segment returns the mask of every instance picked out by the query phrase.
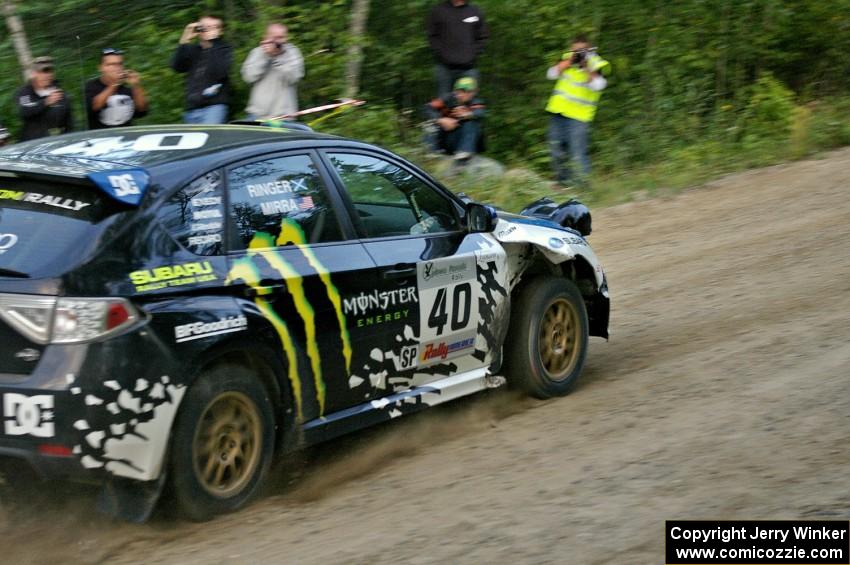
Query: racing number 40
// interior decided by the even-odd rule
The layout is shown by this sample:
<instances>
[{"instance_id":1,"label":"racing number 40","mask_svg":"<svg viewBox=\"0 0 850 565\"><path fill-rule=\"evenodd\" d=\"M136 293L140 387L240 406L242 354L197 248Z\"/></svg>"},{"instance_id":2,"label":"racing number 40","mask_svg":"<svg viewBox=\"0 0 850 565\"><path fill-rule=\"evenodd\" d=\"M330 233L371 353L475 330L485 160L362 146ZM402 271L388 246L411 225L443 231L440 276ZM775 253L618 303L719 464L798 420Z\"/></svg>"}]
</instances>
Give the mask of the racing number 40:
<instances>
[{"instance_id":1,"label":"racing number 40","mask_svg":"<svg viewBox=\"0 0 850 565\"><path fill-rule=\"evenodd\" d=\"M471 310L471 284L467 282L454 287L450 308L447 312L447 288L439 288L435 300L428 318L428 327L436 329L436 335L442 335L451 315L450 329L454 332L464 329L469 321Z\"/></svg>"}]
</instances>

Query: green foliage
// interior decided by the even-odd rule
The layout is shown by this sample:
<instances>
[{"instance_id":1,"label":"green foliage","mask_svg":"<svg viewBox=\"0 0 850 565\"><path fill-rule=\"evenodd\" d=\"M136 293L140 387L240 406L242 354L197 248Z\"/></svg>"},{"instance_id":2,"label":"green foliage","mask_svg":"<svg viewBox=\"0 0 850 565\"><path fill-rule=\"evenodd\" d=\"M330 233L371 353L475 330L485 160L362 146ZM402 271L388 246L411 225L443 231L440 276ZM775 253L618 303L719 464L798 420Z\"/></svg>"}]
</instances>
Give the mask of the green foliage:
<instances>
[{"instance_id":1,"label":"green foliage","mask_svg":"<svg viewBox=\"0 0 850 565\"><path fill-rule=\"evenodd\" d=\"M585 32L614 67L592 131L595 198L606 201L628 187L652 192L678 186L739 167L809 154L813 151L850 142L850 97L850 0L681 0L677 2L621 0L474 0L485 11L492 37L480 62L483 95L489 107L486 129L488 155L526 171L506 185L472 181L472 192L514 203L517 182L525 182L534 195L550 189L537 175L548 175L548 155L545 140L548 117L543 109L554 85L545 78L546 68L557 61L576 33ZM351 0L204 0L153 0L139 4L106 0L31 0L17 2L35 55L50 53L58 60L59 77L80 108L80 80L95 77L100 48L107 46L126 48L128 65L141 73L153 107L145 123L177 122L181 119L184 80L167 66L183 27L204 12L220 14L226 22L225 37L235 47L233 117L241 116L249 90L239 77L238 66L257 43L267 22L283 20L306 59L307 74L299 87L302 108L327 103L343 93ZM361 91L369 105L327 119L316 126L321 130L373 141L419 159L421 107L434 94L433 61L424 33L425 18L437 0L372 0L365 48ZM14 131L19 127L11 96L22 80L8 34L0 34L0 120Z\"/></svg>"}]
</instances>

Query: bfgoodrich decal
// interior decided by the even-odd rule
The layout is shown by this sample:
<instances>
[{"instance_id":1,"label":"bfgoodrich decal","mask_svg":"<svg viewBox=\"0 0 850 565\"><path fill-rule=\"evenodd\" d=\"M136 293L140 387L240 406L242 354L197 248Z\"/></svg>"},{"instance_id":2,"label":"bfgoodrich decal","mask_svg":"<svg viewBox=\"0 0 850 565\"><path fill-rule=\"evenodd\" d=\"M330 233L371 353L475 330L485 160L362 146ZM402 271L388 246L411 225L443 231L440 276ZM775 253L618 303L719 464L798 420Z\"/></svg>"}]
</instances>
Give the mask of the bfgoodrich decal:
<instances>
[{"instance_id":1,"label":"bfgoodrich decal","mask_svg":"<svg viewBox=\"0 0 850 565\"><path fill-rule=\"evenodd\" d=\"M195 322L174 327L175 341L178 343L199 339L222 334L247 330L248 319L243 315L238 315L220 319L214 322Z\"/></svg>"}]
</instances>

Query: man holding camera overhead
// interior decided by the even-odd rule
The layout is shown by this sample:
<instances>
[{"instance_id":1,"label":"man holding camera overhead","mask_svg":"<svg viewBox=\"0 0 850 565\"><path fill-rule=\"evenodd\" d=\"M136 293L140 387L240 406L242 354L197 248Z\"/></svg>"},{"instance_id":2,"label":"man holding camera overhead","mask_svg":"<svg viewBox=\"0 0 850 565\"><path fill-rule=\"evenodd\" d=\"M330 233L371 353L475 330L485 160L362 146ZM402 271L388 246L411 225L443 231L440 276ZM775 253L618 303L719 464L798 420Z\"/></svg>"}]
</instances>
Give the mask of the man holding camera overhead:
<instances>
[{"instance_id":1,"label":"man holding camera overhead","mask_svg":"<svg viewBox=\"0 0 850 565\"><path fill-rule=\"evenodd\" d=\"M89 129L100 129L127 126L132 125L132 119L144 117L148 110L148 103L144 91L141 86L139 74L134 71L125 69L123 51L112 48L105 48L101 52L100 76L87 82L85 86L85 94L88 125Z\"/></svg>"},{"instance_id":2,"label":"man holding camera overhead","mask_svg":"<svg viewBox=\"0 0 850 565\"><path fill-rule=\"evenodd\" d=\"M547 78L557 82L545 110L552 114L548 134L551 159L557 182L563 187L568 187L575 181L586 186L587 178L590 172L590 160L588 154L589 125L594 118L601 93L607 85L606 75L610 70L610 64L599 56L584 35L579 35L573 41L570 51L564 54L561 61L547 70ZM565 161L568 150L571 158L581 167L581 177L574 176Z\"/></svg>"},{"instance_id":3,"label":"man holding camera overhead","mask_svg":"<svg viewBox=\"0 0 850 565\"><path fill-rule=\"evenodd\" d=\"M268 25L263 39L257 47L253 49L242 65L241 72L242 78L252 86L249 102L246 110L247 118L261 120L294 113L298 111L297 83L304 77L304 62L300 50L293 44L288 41L288 28L278 22Z\"/></svg>"},{"instance_id":4,"label":"man holding camera overhead","mask_svg":"<svg viewBox=\"0 0 850 565\"><path fill-rule=\"evenodd\" d=\"M230 90L229 75L233 55L232 48L221 39L223 19L207 15L185 26L171 64L172 68L177 72L186 73L186 109L183 122L203 124L218 124L227 122ZM192 42L197 38L198 43Z\"/></svg>"}]
</instances>

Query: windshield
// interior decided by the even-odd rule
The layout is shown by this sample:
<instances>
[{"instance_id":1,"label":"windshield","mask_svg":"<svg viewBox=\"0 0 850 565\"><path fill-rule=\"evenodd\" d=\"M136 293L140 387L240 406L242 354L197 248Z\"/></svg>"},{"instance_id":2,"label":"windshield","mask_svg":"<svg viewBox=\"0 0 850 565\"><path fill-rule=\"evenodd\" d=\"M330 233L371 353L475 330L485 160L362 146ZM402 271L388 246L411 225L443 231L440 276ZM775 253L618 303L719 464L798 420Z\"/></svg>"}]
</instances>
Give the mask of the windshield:
<instances>
[{"instance_id":1,"label":"windshield","mask_svg":"<svg viewBox=\"0 0 850 565\"><path fill-rule=\"evenodd\" d=\"M89 250L95 245L102 220L120 209L119 205L107 200L96 188L72 185L59 182L0 178L0 277L36 278L60 275L87 256Z\"/></svg>"}]
</instances>

